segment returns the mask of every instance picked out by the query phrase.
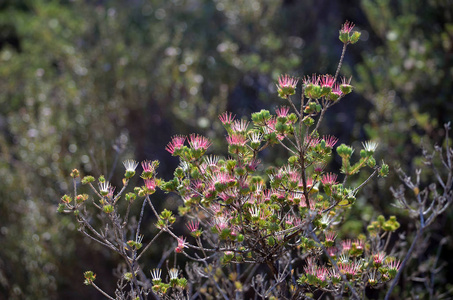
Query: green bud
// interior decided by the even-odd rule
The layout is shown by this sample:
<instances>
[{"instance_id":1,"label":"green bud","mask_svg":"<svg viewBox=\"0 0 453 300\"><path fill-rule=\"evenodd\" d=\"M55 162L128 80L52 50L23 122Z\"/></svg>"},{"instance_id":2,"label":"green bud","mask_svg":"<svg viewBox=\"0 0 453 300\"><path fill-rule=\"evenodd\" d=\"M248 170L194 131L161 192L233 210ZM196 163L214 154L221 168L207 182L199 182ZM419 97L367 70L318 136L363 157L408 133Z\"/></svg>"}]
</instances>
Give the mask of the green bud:
<instances>
[{"instance_id":1,"label":"green bud","mask_svg":"<svg viewBox=\"0 0 453 300\"><path fill-rule=\"evenodd\" d=\"M356 31L354 32L353 32L352 36L349 37L349 42L352 44L354 44L360 39L361 33Z\"/></svg>"},{"instance_id":2,"label":"green bud","mask_svg":"<svg viewBox=\"0 0 453 300\"><path fill-rule=\"evenodd\" d=\"M82 181L82 184L87 184L95 181L95 180L93 176L86 176L82 179L81 183Z\"/></svg>"},{"instance_id":3,"label":"green bud","mask_svg":"<svg viewBox=\"0 0 453 300\"><path fill-rule=\"evenodd\" d=\"M352 85L348 84L341 84L340 87L340 89L344 95L351 93L353 89Z\"/></svg>"},{"instance_id":4,"label":"green bud","mask_svg":"<svg viewBox=\"0 0 453 300\"><path fill-rule=\"evenodd\" d=\"M341 31L340 30L339 38L342 43L347 44L349 43L349 32Z\"/></svg>"},{"instance_id":5,"label":"green bud","mask_svg":"<svg viewBox=\"0 0 453 300\"><path fill-rule=\"evenodd\" d=\"M308 116L305 116L303 120L304 125L308 127L312 126L314 123L315 122L314 119Z\"/></svg>"},{"instance_id":6,"label":"green bud","mask_svg":"<svg viewBox=\"0 0 453 300\"><path fill-rule=\"evenodd\" d=\"M114 207L112 205L108 204L109 205L104 205L103 207L103 211L108 214L112 213L114 211Z\"/></svg>"},{"instance_id":7,"label":"green bud","mask_svg":"<svg viewBox=\"0 0 453 300\"><path fill-rule=\"evenodd\" d=\"M389 173L389 166L387 164L383 163L382 164L379 171L379 175L382 177L386 177Z\"/></svg>"}]
</instances>

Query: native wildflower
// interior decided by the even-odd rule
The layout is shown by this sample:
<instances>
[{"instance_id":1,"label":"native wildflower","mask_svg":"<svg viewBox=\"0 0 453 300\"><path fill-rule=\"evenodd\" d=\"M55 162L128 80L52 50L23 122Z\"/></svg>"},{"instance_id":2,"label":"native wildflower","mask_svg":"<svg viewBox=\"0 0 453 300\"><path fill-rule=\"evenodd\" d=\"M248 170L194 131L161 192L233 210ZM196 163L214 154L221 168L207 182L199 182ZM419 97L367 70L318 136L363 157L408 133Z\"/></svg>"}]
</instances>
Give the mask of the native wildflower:
<instances>
[{"instance_id":1,"label":"native wildflower","mask_svg":"<svg viewBox=\"0 0 453 300\"><path fill-rule=\"evenodd\" d=\"M172 138L171 142L167 144L166 149L169 152L173 155L176 156L182 148L186 139L186 137L185 136L177 135Z\"/></svg>"},{"instance_id":2,"label":"native wildflower","mask_svg":"<svg viewBox=\"0 0 453 300\"><path fill-rule=\"evenodd\" d=\"M178 238L177 239L178 244L177 247L176 246L175 250L177 253L181 253L186 246L186 239L184 237L180 237Z\"/></svg>"},{"instance_id":3,"label":"native wildflower","mask_svg":"<svg viewBox=\"0 0 453 300\"><path fill-rule=\"evenodd\" d=\"M277 88L279 97L284 98L284 99L291 95L295 94L296 84L297 86L298 80L298 79L291 77L288 75L281 75L278 80Z\"/></svg>"},{"instance_id":4,"label":"native wildflower","mask_svg":"<svg viewBox=\"0 0 453 300\"><path fill-rule=\"evenodd\" d=\"M360 33L356 31L351 34L352 30L355 26L352 22L346 21L342 26L341 31L340 29L339 37L340 41L344 43L346 45L350 43L351 44L352 44L356 43L359 39L361 35Z\"/></svg>"},{"instance_id":5,"label":"native wildflower","mask_svg":"<svg viewBox=\"0 0 453 300\"><path fill-rule=\"evenodd\" d=\"M152 280L154 285L160 284L161 282L161 273L162 273L161 269L153 269L151 272Z\"/></svg>"},{"instance_id":6,"label":"native wildflower","mask_svg":"<svg viewBox=\"0 0 453 300\"><path fill-rule=\"evenodd\" d=\"M126 170L125 174L124 176L128 179L134 176L135 174L135 170L138 165L138 162L134 161L136 160L129 159L125 161L124 160L123 164Z\"/></svg>"}]
</instances>

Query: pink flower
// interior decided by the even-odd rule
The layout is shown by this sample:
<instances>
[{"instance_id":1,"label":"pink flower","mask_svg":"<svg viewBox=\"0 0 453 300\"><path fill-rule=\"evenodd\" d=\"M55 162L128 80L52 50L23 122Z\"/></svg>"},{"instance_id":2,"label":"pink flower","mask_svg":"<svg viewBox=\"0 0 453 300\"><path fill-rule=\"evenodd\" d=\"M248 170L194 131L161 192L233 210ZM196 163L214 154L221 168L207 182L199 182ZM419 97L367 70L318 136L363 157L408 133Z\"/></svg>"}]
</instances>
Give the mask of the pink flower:
<instances>
[{"instance_id":1,"label":"pink flower","mask_svg":"<svg viewBox=\"0 0 453 300\"><path fill-rule=\"evenodd\" d=\"M361 266L360 263L354 262L350 262L346 263L338 263L338 266L341 273L353 276L358 274L359 271Z\"/></svg>"},{"instance_id":2,"label":"pink flower","mask_svg":"<svg viewBox=\"0 0 453 300\"><path fill-rule=\"evenodd\" d=\"M305 144L309 146L310 147L315 147L320 143L320 139L318 138L313 137L311 136L307 136L307 138L305 140Z\"/></svg>"},{"instance_id":3,"label":"pink flower","mask_svg":"<svg viewBox=\"0 0 453 300\"><path fill-rule=\"evenodd\" d=\"M167 144L166 149L169 152L173 155L175 151L181 149L184 145L184 144L186 137L184 136L178 136L178 135L173 137L171 142ZM143 164L142 165L143 167Z\"/></svg>"},{"instance_id":4,"label":"pink flower","mask_svg":"<svg viewBox=\"0 0 453 300\"><path fill-rule=\"evenodd\" d=\"M326 147L330 148L334 148L332 147L338 142L338 138L337 138L334 136L323 136L323 140L325 141L326 145Z\"/></svg>"},{"instance_id":5,"label":"pink flower","mask_svg":"<svg viewBox=\"0 0 453 300\"><path fill-rule=\"evenodd\" d=\"M338 84L334 84L334 85L331 92L328 96L329 100L336 101L342 97L343 96L343 92L341 90L340 86Z\"/></svg>"},{"instance_id":6,"label":"pink flower","mask_svg":"<svg viewBox=\"0 0 453 300\"><path fill-rule=\"evenodd\" d=\"M349 240L346 240L342 241L342 248L344 252L346 252L350 250L352 245L352 241L348 239Z\"/></svg>"},{"instance_id":7,"label":"pink flower","mask_svg":"<svg viewBox=\"0 0 453 300\"><path fill-rule=\"evenodd\" d=\"M323 175L321 181L323 185L333 185L337 184L336 180L337 178L337 174L329 173Z\"/></svg>"},{"instance_id":8,"label":"pink flower","mask_svg":"<svg viewBox=\"0 0 453 300\"><path fill-rule=\"evenodd\" d=\"M304 79L304 87L306 88L310 85L319 85L320 79L320 77L318 75L314 74L313 73L310 79L310 76L306 76Z\"/></svg>"},{"instance_id":9,"label":"pink flower","mask_svg":"<svg viewBox=\"0 0 453 300\"><path fill-rule=\"evenodd\" d=\"M146 160L141 163L141 165L143 169L142 177L145 178L151 178L155 171L155 167L152 162Z\"/></svg>"},{"instance_id":10,"label":"pink flower","mask_svg":"<svg viewBox=\"0 0 453 300\"><path fill-rule=\"evenodd\" d=\"M214 226L215 226L218 231L218 232L222 232L225 229L229 227L229 220L224 216L219 216L217 217L216 217L214 222L215 222Z\"/></svg>"},{"instance_id":11,"label":"pink flower","mask_svg":"<svg viewBox=\"0 0 453 300\"><path fill-rule=\"evenodd\" d=\"M284 117L288 116L289 111L289 107L283 106L282 106L277 109L276 108L276 112L278 117Z\"/></svg>"},{"instance_id":12,"label":"pink flower","mask_svg":"<svg viewBox=\"0 0 453 300\"><path fill-rule=\"evenodd\" d=\"M335 233L333 232L327 232L325 235L325 240L328 241L334 241L336 237Z\"/></svg>"},{"instance_id":13,"label":"pink flower","mask_svg":"<svg viewBox=\"0 0 453 300\"><path fill-rule=\"evenodd\" d=\"M243 146L246 144L247 140L247 138L239 134L234 134L230 136L229 136L226 138L229 145Z\"/></svg>"},{"instance_id":14,"label":"pink flower","mask_svg":"<svg viewBox=\"0 0 453 300\"><path fill-rule=\"evenodd\" d=\"M350 33L354 27L355 25L351 22L347 21L342 25L341 32L342 33Z\"/></svg>"},{"instance_id":15,"label":"pink flower","mask_svg":"<svg viewBox=\"0 0 453 300\"><path fill-rule=\"evenodd\" d=\"M332 87L334 83L334 77L330 75L325 75L321 77L321 86L324 87L328 87L332 88Z\"/></svg>"},{"instance_id":16,"label":"pink flower","mask_svg":"<svg viewBox=\"0 0 453 300\"><path fill-rule=\"evenodd\" d=\"M337 249L336 247L331 247L327 248L327 251L328 255L332 257L336 255Z\"/></svg>"},{"instance_id":17,"label":"pink flower","mask_svg":"<svg viewBox=\"0 0 453 300\"><path fill-rule=\"evenodd\" d=\"M379 253L374 255L373 258L374 263L378 265L381 265L383 262L385 258L385 253L383 252L379 252Z\"/></svg>"},{"instance_id":18,"label":"pink flower","mask_svg":"<svg viewBox=\"0 0 453 300\"><path fill-rule=\"evenodd\" d=\"M396 260L393 260L387 265L390 270L398 271L400 267L400 261Z\"/></svg>"},{"instance_id":19,"label":"pink flower","mask_svg":"<svg viewBox=\"0 0 453 300\"><path fill-rule=\"evenodd\" d=\"M178 245L175 249L175 250L177 253L181 253L186 246L185 237L184 239L181 235L181 237L177 238Z\"/></svg>"},{"instance_id":20,"label":"pink flower","mask_svg":"<svg viewBox=\"0 0 453 300\"><path fill-rule=\"evenodd\" d=\"M189 137L189 145L190 145L192 149L196 150L200 149L207 150L207 149L211 144L210 140L207 138L200 135L192 134Z\"/></svg>"},{"instance_id":21,"label":"pink flower","mask_svg":"<svg viewBox=\"0 0 453 300\"><path fill-rule=\"evenodd\" d=\"M318 269L316 271L316 276L319 280L324 281L326 280L328 272L326 268L324 267L318 267Z\"/></svg>"},{"instance_id":22,"label":"pink flower","mask_svg":"<svg viewBox=\"0 0 453 300\"><path fill-rule=\"evenodd\" d=\"M234 121L235 117L231 112L225 112L220 115L219 116L220 121L225 125L230 124Z\"/></svg>"},{"instance_id":23,"label":"pink flower","mask_svg":"<svg viewBox=\"0 0 453 300\"><path fill-rule=\"evenodd\" d=\"M291 87L295 88L297 84L298 80L298 79L288 76L290 75L284 74L286 75L281 75L279 78L278 83L280 87Z\"/></svg>"},{"instance_id":24,"label":"pink flower","mask_svg":"<svg viewBox=\"0 0 453 300\"><path fill-rule=\"evenodd\" d=\"M199 221L191 221L187 223L186 226L189 230L190 232L194 232L198 230L199 226Z\"/></svg>"},{"instance_id":25,"label":"pink flower","mask_svg":"<svg viewBox=\"0 0 453 300\"><path fill-rule=\"evenodd\" d=\"M361 250L365 249L364 248L364 242L365 241L361 240L358 239L354 241L354 243L356 247L356 249Z\"/></svg>"},{"instance_id":26,"label":"pink flower","mask_svg":"<svg viewBox=\"0 0 453 300\"><path fill-rule=\"evenodd\" d=\"M232 130L237 132L244 133L246 132L249 125L249 121L248 123L246 120L236 120L233 122L232 129Z\"/></svg>"},{"instance_id":27,"label":"pink flower","mask_svg":"<svg viewBox=\"0 0 453 300\"><path fill-rule=\"evenodd\" d=\"M154 179L146 179L144 180L146 188L149 192L154 192L156 189L156 180Z\"/></svg>"}]
</instances>

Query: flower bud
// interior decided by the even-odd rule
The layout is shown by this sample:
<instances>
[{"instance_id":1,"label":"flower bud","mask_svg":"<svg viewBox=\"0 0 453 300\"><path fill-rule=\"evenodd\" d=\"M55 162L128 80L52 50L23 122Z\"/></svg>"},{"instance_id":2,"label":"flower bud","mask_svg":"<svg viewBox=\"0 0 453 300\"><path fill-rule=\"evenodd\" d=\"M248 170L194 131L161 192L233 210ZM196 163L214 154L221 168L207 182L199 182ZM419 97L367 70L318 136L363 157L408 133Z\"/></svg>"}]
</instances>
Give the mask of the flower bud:
<instances>
[{"instance_id":1,"label":"flower bud","mask_svg":"<svg viewBox=\"0 0 453 300\"><path fill-rule=\"evenodd\" d=\"M80 174L78 170L79 169L73 169L70 175L72 178L76 178L80 176Z\"/></svg>"}]
</instances>

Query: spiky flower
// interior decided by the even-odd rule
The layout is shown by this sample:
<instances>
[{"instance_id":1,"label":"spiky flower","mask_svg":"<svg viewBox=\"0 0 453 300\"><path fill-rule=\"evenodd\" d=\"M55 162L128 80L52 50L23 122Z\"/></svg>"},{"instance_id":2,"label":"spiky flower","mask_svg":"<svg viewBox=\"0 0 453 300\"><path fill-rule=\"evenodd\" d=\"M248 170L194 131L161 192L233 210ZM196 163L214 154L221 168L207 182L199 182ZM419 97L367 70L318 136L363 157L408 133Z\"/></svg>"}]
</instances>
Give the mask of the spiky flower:
<instances>
[{"instance_id":1,"label":"spiky flower","mask_svg":"<svg viewBox=\"0 0 453 300\"><path fill-rule=\"evenodd\" d=\"M338 141L339 139L334 136L323 136L323 140L325 141L325 146L329 148L333 148Z\"/></svg>"},{"instance_id":2,"label":"spiky flower","mask_svg":"<svg viewBox=\"0 0 453 300\"><path fill-rule=\"evenodd\" d=\"M236 120L232 123L234 124L231 126L233 131L236 132L240 133L244 133L246 132L249 125L249 122L245 120Z\"/></svg>"},{"instance_id":3,"label":"spiky flower","mask_svg":"<svg viewBox=\"0 0 453 300\"><path fill-rule=\"evenodd\" d=\"M373 141L367 141L361 144L363 145L365 151L369 154L373 154L377 148L378 147L378 143Z\"/></svg>"},{"instance_id":4,"label":"spiky flower","mask_svg":"<svg viewBox=\"0 0 453 300\"><path fill-rule=\"evenodd\" d=\"M123 161L123 164L126 170L125 175L126 178L128 179L134 176L135 174L135 170L139 163L134 160L130 159Z\"/></svg>"},{"instance_id":5,"label":"spiky flower","mask_svg":"<svg viewBox=\"0 0 453 300\"><path fill-rule=\"evenodd\" d=\"M318 75L314 74L310 77L310 76L305 77L304 82L304 94L307 98L312 99L317 99L321 97L322 95L322 90L320 84L320 78Z\"/></svg>"},{"instance_id":6,"label":"spiky flower","mask_svg":"<svg viewBox=\"0 0 453 300\"><path fill-rule=\"evenodd\" d=\"M200 222L198 221L191 221L187 223L186 226L189 230L190 232L194 232L198 230Z\"/></svg>"},{"instance_id":7,"label":"spiky flower","mask_svg":"<svg viewBox=\"0 0 453 300\"><path fill-rule=\"evenodd\" d=\"M289 112L289 107L283 106L280 107L276 109L276 113L278 117L287 117Z\"/></svg>"},{"instance_id":8,"label":"spiky flower","mask_svg":"<svg viewBox=\"0 0 453 300\"><path fill-rule=\"evenodd\" d=\"M231 125L233 122L235 118L235 116L230 112L225 112L220 115L219 116L220 121L225 125Z\"/></svg>"},{"instance_id":9,"label":"spiky flower","mask_svg":"<svg viewBox=\"0 0 453 300\"><path fill-rule=\"evenodd\" d=\"M339 85L338 84L334 84L333 88L332 86L332 90L330 93L329 92L328 99L332 101L336 101L340 99L343 95L342 91L341 90Z\"/></svg>"},{"instance_id":10,"label":"spiky flower","mask_svg":"<svg viewBox=\"0 0 453 300\"><path fill-rule=\"evenodd\" d=\"M171 268L168 272L170 279L170 280L174 280L178 278L179 270L175 268Z\"/></svg>"},{"instance_id":11,"label":"spiky flower","mask_svg":"<svg viewBox=\"0 0 453 300\"><path fill-rule=\"evenodd\" d=\"M144 182L145 182L145 186L148 191L148 193L154 193L156 189L157 184L155 179L145 179Z\"/></svg>"},{"instance_id":12,"label":"spiky flower","mask_svg":"<svg viewBox=\"0 0 453 300\"><path fill-rule=\"evenodd\" d=\"M191 134L189 137L189 145L190 145L192 149L199 150L197 149L207 150L211 144L211 141L207 138L203 136L196 134Z\"/></svg>"},{"instance_id":13,"label":"spiky flower","mask_svg":"<svg viewBox=\"0 0 453 300\"><path fill-rule=\"evenodd\" d=\"M351 34L352 30L355 26L352 22L346 21L342 26L342 27L339 34L339 39L345 44L352 44L356 43L359 39L361 35L361 33L356 31Z\"/></svg>"},{"instance_id":14,"label":"spiky flower","mask_svg":"<svg viewBox=\"0 0 453 300\"><path fill-rule=\"evenodd\" d=\"M336 180L338 175L333 173L328 173L323 175L321 181L323 185L333 185L337 184Z\"/></svg>"},{"instance_id":15,"label":"spiky flower","mask_svg":"<svg viewBox=\"0 0 453 300\"><path fill-rule=\"evenodd\" d=\"M352 78L351 76L348 80L346 77L343 77L342 82L340 85L340 89L343 94L345 95L351 93L353 89L352 85L350 83Z\"/></svg>"},{"instance_id":16,"label":"spiky flower","mask_svg":"<svg viewBox=\"0 0 453 300\"><path fill-rule=\"evenodd\" d=\"M181 149L184 145L186 138L185 136L178 135L174 136L173 135L171 142L168 143L165 149L173 155L177 155L177 151Z\"/></svg>"},{"instance_id":17,"label":"spiky flower","mask_svg":"<svg viewBox=\"0 0 453 300\"><path fill-rule=\"evenodd\" d=\"M109 193L111 189L111 186L109 182L108 181L104 181L104 182L99 183L99 187L100 193L102 196L107 196Z\"/></svg>"},{"instance_id":18,"label":"spiky flower","mask_svg":"<svg viewBox=\"0 0 453 300\"><path fill-rule=\"evenodd\" d=\"M286 99L289 96L295 94L296 84L297 86L298 80L297 78L291 77L288 75L281 75L278 80L277 88L279 97Z\"/></svg>"},{"instance_id":19,"label":"spiky flower","mask_svg":"<svg viewBox=\"0 0 453 300\"><path fill-rule=\"evenodd\" d=\"M161 269L156 269L156 268L152 270L151 273L153 284L155 284L155 285L160 283L161 281L161 273L162 273Z\"/></svg>"}]
</instances>

